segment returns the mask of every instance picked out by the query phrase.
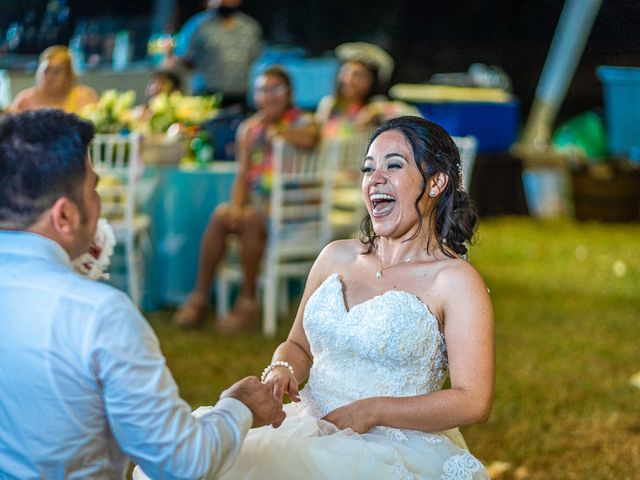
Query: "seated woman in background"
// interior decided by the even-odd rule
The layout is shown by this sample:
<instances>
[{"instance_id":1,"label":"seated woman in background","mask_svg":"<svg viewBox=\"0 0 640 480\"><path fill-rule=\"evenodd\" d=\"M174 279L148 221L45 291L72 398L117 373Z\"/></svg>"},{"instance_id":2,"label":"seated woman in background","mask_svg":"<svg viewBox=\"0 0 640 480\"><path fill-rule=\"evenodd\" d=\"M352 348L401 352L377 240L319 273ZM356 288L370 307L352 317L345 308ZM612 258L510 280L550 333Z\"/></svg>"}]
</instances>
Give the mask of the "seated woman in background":
<instances>
[{"instance_id":1,"label":"seated woman in background","mask_svg":"<svg viewBox=\"0 0 640 480\"><path fill-rule=\"evenodd\" d=\"M273 65L255 79L254 98L258 111L239 125L236 139L238 168L230 203L221 205L213 213L202 239L196 287L185 304L180 307L175 316L176 323L182 326L192 326L199 323L209 308L210 289L213 276L225 253L227 237L231 234L238 235L244 279L237 301L231 313L226 317L217 319L216 329L225 334L251 326L258 320L259 310L256 295L256 283L267 238L268 204L272 173L272 139L277 136L294 145L304 148L314 148L319 138L319 130L311 116L292 105L291 83L286 71Z\"/></svg>"},{"instance_id":2,"label":"seated woman in background","mask_svg":"<svg viewBox=\"0 0 640 480\"><path fill-rule=\"evenodd\" d=\"M36 73L36 85L18 93L9 109L15 112L44 108L58 108L70 113L78 113L87 105L98 101L98 96L92 88L76 83L76 78L72 66L72 59L69 49L64 46L53 46L44 50L40 56L39 63Z\"/></svg>"},{"instance_id":3,"label":"seated woman in background","mask_svg":"<svg viewBox=\"0 0 640 480\"><path fill-rule=\"evenodd\" d=\"M316 112L316 120L322 127L322 134L323 138L345 137L359 131L369 131L391 118L403 115L419 115L417 109L402 102L388 100L380 87L378 68L376 64L363 58L356 57L344 61L338 73L337 79L336 94L332 96L326 96L319 103Z\"/></svg>"},{"instance_id":4,"label":"seated woman in background","mask_svg":"<svg viewBox=\"0 0 640 480\"><path fill-rule=\"evenodd\" d=\"M336 94L332 96L325 96L318 105L316 113L316 121L322 125L323 138L347 136L358 130L364 130L370 122L371 117L365 109L377 89L377 68L372 64L359 60L350 60L342 64L337 77Z\"/></svg>"},{"instance_id":5,"label":"seated woman in background","mask_svg":"<svg viewBox=\"0 0 640 480\"><path fill-rule=\"evenodd\" d=\"M150 101L155 97L161 94L168 95L175 92L182 93L181 80L177 73L170 70L155 70L149 79L145 88L145 103L137 107L134 113L135 117L141 120L148 120L152 116L152 112L149 107Z\"/></svg>"},{"instance_id":6,"label":"seated woman in background","mask_svg":"<svg viewBox=\"0 0 640 480\"><path fill-rule=\"evenodd\" d=\"M169 94L176 92L182 93L182 85L181 80L178 74L170 70L155 70L152 74L145 89L145 94L148 100L162 93Z\"/></svg>"}]
</instances>

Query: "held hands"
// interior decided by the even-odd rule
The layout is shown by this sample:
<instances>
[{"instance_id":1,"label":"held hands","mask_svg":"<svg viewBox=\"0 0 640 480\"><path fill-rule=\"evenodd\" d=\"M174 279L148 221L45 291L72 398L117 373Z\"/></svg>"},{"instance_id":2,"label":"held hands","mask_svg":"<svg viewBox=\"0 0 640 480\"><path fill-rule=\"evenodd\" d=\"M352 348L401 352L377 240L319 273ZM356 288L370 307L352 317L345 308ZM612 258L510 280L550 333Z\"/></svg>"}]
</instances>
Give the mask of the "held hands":
<instances>
[{"instance_id":1,"label":"held hands","mask_svg":"<svg viewBox=\"0 0 640 480\"><path fill-rule=\"evenodd\" d=\"M279 427L285 419L285 414L282 408L282 400L274 397L272 388L265 384L262 384L257 377L251 376L243 379L237 382L227 389L221 394L220 398L230 397L239 400L247 406L251 411L253 415L253 421L252 428L259 427L270 424L275 428Z\"/></svg>"},{"instance_id":2,"label":"held hands","mask_svg":"<svg viewBox=\"0 0 640 480\"><path fill-rule=\"evenodd\" d=\"M334 410L325 416L323 419L334 424L340 429L345 429L349 428L355 432L360 434L365 433L371 429L376 424L371 414L370 409L366 408L362 401L356 401Z\"/></svg>"},{"instance_id":3,"label":"held hands","mask_svg":"<svg viewBox=\"0 0 640 480\"><path fill-rule=\"evenodd\" d=\"M290 372L287 368L280 366L281 367L272 368L267 374L264 379L264 384L271 389L273 397L277 399L282 403L285 392L293 402L299 402L298 382L293 373Z\"/></svg>"}]
</instances>

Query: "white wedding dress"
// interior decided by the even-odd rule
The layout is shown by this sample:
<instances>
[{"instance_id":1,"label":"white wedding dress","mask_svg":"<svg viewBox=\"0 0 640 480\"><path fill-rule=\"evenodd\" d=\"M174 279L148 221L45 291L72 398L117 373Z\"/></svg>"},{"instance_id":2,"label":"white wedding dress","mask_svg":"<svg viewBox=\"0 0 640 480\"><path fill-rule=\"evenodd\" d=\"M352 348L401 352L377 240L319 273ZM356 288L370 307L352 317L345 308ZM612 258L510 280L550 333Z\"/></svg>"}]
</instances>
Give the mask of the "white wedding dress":
<instances>
[{"instance_id":1,"label":"white wedding dress","mask_svg":"<svg viewBox=\"0 0 640 480\"><path fill-rule=\"evenodd\" d=\"M269 426L250 431L232 468L223 475L222 479L411 479L472 480L489 478L482 464L468 452L458 429L440 433L426 433L414 430L376 427L365 434L358 434L350 430L339 430L331 424L320 419L332 410L359 399L380 396L415 396L441 389L448 372L445 341L439 329L438 320L416 296L402 291L390 291L347 309L344 299L342 282L338 274L333 274L309 297L304 314L304 326L314 360L307 384L300 392L301 402L286 405L287 419L277 430Z\"/></svg>"}]
</instances>

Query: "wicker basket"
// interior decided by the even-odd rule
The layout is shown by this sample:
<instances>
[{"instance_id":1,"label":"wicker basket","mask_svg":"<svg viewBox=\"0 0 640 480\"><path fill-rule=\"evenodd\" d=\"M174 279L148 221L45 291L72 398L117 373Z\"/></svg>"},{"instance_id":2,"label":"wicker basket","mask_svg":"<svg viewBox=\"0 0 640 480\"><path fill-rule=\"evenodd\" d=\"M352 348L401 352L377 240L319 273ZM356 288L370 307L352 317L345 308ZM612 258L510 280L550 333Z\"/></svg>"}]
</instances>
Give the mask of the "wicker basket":
<instances>
[{"instance_id":1,"label":"wicker basket","mask_svg":"<svg viewBox=\"0 0 640 480\"><path fill-rule=\"evenodd\" d=\"M157 134L155 135L144 135L142 145L142 157L145 164L150 165L178 165L185 154L186 148L186 139L181 135L169 137L163 134Z\"/></svg>"},{"instance_id":2,"label":"wicker basket","mask_svg":"<svg viewBox=\"0 0 640 480\"><path fill-rule=\"evenodd\" d=\"M625 171L614 168L602 168L598 170L588 169L572 172L571 177L575 215L578 220L595 220L605 222L631 222L640 219L640 171L629 170Z\"/></svg>"}]
</instances>

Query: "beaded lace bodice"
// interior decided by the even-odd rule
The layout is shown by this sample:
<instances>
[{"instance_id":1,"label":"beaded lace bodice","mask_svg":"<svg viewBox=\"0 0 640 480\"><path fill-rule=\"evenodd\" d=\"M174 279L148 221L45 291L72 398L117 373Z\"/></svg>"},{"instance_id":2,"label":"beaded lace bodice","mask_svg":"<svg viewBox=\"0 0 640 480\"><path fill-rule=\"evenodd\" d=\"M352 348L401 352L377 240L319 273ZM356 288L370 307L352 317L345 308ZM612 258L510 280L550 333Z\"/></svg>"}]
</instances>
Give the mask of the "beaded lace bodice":
<instances>
[{"instance_id":1,"label":"beaded lace bodice","mask_svg":"<svg viewBox=\"0 0 640 480\"><path fill-rule=\"evenodd\" d=\"M338 274L333 274L309 297L304 314L304 327L314 359L307 384L301 393L303 404L310 408L314 416L322 417L334 409L359 399L377 396L413 396L441 389L448 371L445 341L439 329L438 321L425 304L410 292L391 290L347 309L344 298L342 282Z\"/></svg>"}]
</instances>

